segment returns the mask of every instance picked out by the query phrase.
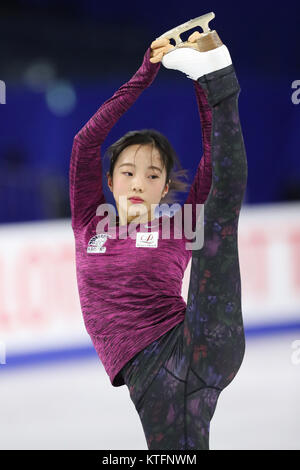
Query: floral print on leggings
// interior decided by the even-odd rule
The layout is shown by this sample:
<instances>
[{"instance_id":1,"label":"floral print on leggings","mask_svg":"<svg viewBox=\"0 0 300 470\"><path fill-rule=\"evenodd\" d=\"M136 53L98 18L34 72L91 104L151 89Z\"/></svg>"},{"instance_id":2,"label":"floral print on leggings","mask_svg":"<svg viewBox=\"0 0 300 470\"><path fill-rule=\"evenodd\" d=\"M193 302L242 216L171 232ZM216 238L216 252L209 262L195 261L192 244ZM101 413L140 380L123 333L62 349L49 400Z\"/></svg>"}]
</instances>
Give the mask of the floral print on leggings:
<instances>
[{"instance_id":1,"label":"floral print on leggings","mask_svg":"<svg viewBox=\"0 0 300 470\"><path fill-rule=\"evenodd\" d=\"M227 67L203 76L197 80L204 91L212 111L211 153L212 163L212 185L204 206L204 243L201 249L192 251L191 271L185 319L132 358L122 370L125 383L128 387L131 398L139 414L149 450L209 450L209 436L210 424L220 393L235 377L242 363L245 351L245 338L241 306L241 283L238 252L238 220L247 183L247 162L238 109L238 99L240 88L233 65Z\"/></svg>"}]
</instances>

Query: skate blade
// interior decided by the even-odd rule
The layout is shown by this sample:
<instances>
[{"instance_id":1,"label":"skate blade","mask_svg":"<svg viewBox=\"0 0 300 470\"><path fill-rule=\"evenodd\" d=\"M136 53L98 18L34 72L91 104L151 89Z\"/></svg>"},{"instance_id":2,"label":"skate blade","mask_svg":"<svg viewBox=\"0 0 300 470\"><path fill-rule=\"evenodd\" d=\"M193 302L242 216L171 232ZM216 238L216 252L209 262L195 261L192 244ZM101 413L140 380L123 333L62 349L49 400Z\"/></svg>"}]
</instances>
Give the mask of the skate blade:
<instances>
[{"instance_id":1,"label":"skate blade","mask_svg":"<svg viewBox=\"0 0 300 470\"><path fill-rule=\"evenodd\" d=\"M209 23L215 16L214 12L211 12L198 17L197 17L186 22L166 32L157 38L155 39L158 40L164 38L169 39L173 39L176 43L175 47L179 46L180 43L183 43L181 39L180 34L189 30L197 26L201 26L203 33L207 33L211 31L208 25Z\"/></svg>"},{"instance_id":2,"label":"skate blade","mask_svg":"<svg viewBox=\"0 0 300 470\"><path fill-rule=\"evenodd\" d=\"M169 39L173 39L176 44L171 50L164 54L164 56L172 52L177 49L184 47L192 48L200 52L205 52L214 49L223 45L223 43L220 38L216 31L209 28L208 24L215 16L214 11L190 20L166 32L155 40L158 40L164 38ZM203 30L198 39L194 42L182 41L180 35L181 34L195 27L196 26L200 26Z\"/></svg>"}]
</instances>

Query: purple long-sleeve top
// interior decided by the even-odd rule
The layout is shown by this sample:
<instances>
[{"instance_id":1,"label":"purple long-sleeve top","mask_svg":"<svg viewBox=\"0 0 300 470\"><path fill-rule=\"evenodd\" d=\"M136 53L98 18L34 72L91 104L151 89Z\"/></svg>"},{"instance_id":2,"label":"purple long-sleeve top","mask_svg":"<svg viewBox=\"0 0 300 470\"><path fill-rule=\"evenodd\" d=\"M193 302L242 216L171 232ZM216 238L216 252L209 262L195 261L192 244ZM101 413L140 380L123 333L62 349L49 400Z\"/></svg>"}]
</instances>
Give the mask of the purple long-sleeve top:
<instances>
[{"instance_id":1,"label":"purple long-sleeve top","mask_svg":"<svg viewBox=\"0 0 300 470\"><path fill-rule=\"evenodd\" d=\"M151 222L137 225L135 234L126 236L128 225L118 225L119 216L115 227L106 224L104 228L99 224L107 219L107 212L103 215L97 215L97 209L107 202L103 193L102 180L101 146L110 130L124 113L133 105L144 89L150 86L159 71L161 63L152 64L149 59L151 51L150 46L146 52L141 66L128 82L122 85L111 98L104 102L92 117L74 137L69 172L71 218L76 250L76 272L81 308L86 329L90 337L113 386L125 385L120 372L123 366L142 349L184 320L186 304L181 294L184 273L192 254L192 250L186 248L187 239L182 228L182 236L178 238L170 237L162 239L162 224L164 219L168 217L170 224L170 233L174 235L175 229L174 217L164 215ZM196 204L204 204L211 187L211 171L210 140L212 120L212 114L204 93L198 82L193 80L202 128L203 155L200 161L185 204L181 208L183 221L186 203L192 208L192 226L195 230ZM153 240L145 240L145 232L153 233Z\"/></svg>"}]
</instances>

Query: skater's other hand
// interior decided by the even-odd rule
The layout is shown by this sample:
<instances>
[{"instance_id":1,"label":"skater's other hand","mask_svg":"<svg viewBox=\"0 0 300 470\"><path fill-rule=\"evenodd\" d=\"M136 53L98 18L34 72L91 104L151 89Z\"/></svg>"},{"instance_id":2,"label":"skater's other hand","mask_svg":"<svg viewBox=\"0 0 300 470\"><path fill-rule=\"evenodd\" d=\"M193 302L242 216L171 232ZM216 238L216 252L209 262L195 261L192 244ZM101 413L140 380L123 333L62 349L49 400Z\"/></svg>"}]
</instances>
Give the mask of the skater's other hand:
<instances>
[{"instance_id":1,"label":"skater's other hand","mask_svg":"<svg viewBox=\"0 0 300 470\"><path fill-rule=\"evenodd\" d=\"M156 63L162 60L163 56L168 52L174 49L176 47L170 44L170 40L166 38L162 38L157 40L156 40L151 43L151 47L150 62L152 63ZM189 42L193 43L197 41L197 39L201 36L199 32L195 31L189 36L188 41Z\"/></svg>"},{"instance_id":2,"label":"skater's other hand","mask_svg":"<svg viewBox=\"0 0 300 470\"><path fill-rule=\"evenodd\" d=\"M151 43L151 47L150 62L152 63L156 63L160 62L163 57L163 55L173 49L174 49L174 46L170 44L170 43L169 39L165 38L161 38L161 39L156 40Z\"/></svg>"},{"instance_id":3,"label":"skater's other hand","mask_svg":"<svg viewBox=\"0 0 300 470\"><path fill-rule=\"evenodd\" d=\"M197 38L198 40L201 36L201 34L197 31L193 32L195 33L191 33L193 34L189 36L188 41L188 42L192 42L193 43L197 41Z\"/></svg>"}]
</instances>

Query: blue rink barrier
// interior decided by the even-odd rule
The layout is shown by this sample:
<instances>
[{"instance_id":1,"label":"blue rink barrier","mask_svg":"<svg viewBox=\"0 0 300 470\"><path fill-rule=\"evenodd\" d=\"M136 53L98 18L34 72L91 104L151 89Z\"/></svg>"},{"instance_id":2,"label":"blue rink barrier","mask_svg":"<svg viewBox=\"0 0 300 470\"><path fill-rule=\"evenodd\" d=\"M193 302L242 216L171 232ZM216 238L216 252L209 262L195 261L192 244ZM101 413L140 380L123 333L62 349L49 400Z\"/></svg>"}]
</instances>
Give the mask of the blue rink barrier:
<instances>
[{"instance_id":1,"label":"blue rink barrier","mask_svg":"<svg viewBox=\"0 0 300 470\"><path fill-rule=\"evenodd\" d=\"M299 321L294 321L282 323L270 324L245 327L245 331L246 339L253 336L255 337L276 334L287 333L285 332L295 331L299 330L300 334L300 319L299 317Z\"/></svg>"},{"instance_id":2,"label":"blue rink barrier","mask_svg":"<svg viewBox=\"0 0 300 470\"><path fill-rule=\"evenodd\" d=\"M91 358L98 359L98 356L93 346L82 346L82 347L51 349L44 351L29 352L13 354L7 354L5 360L4 364L0 363L0 377L2 372L10 370L16 367L39 365L43 363L65 361L69 360L73 361L78 360L83 360L87 358ZM245 331L246 341L252 338L255 338L276 335L299 331L298 335L300 340L300 320L287 323L278 323L276 324L251 326L245 327Z\"/></svg>"}]
</instances>

